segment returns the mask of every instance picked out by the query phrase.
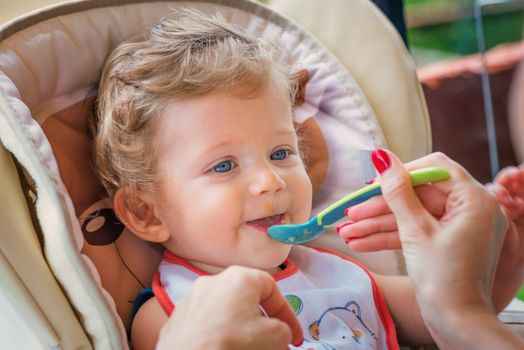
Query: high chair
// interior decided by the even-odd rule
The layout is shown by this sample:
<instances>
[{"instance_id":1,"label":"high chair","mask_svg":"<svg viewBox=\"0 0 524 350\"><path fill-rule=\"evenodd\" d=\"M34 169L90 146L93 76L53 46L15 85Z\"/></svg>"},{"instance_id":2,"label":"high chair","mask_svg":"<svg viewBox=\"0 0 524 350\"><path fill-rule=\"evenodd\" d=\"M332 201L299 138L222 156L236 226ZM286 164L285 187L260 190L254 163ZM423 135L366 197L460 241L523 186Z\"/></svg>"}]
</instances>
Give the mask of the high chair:
<instances>
[{"instance_id":1,"label":"high chair","mask_svg":"<svg viewBox=\"0 0 524 350\"><path fill-rule=\"evenodd\" d=\"M175 8L188 5L209 13L220 11L228 19L256 35L278 37L300 79L304 101L297 106L294 117L304 133L309 150L307 165L314 187L314 213L347 193L365 185L358 151L389 147L405 161L430 153L431 141L428 116L414 66L401 40L379 10L367 0L333 0L330 6L316 1L273 1L267 6L247 0L196 1L100 0L78 0L47 7L4 24L0 29L0 175L3 186L0 195L0 277L0 328L6 348L29 349L127 349L132 305L138 292L149 285L161 256L159 249L134 237L115 218L110 200L95 176L90 163L91 151L87 120L91 114L100 72L105 58L113 47L130 36L143 32ZM355 254L347 249L335 233L327 231L314 244L333 248L359 259L374 271L392 274L405 273L399 252ZM320 41L302 27L279 12L293 17L318 36Z\"/></svg>"}]
</instances>

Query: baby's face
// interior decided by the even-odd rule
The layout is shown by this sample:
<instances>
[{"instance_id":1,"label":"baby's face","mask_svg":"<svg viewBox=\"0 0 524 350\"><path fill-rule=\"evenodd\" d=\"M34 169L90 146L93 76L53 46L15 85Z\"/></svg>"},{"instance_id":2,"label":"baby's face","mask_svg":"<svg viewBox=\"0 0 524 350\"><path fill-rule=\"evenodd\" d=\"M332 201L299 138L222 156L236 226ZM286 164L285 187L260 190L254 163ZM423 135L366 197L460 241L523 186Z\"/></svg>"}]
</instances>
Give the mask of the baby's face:
<instances>
[{"instance_id":1,"label":"baby's face","mask_svg":"<svg viewBox=\"0 0 524 350\"><path fill-rule=\"evenodd\" d=\"M270 270L282 263L289 253L290 246L271 239L267 234L267 228L275 224L303 223L307 220L311 211L312 190L310 181L298 152L297 138L293 124L287 96L275 87L269 87L253 97L240 97L228 91L221 91L201 97L178 101L167 108L161 119L155 141L160 155L158 166L161 179L157 199L158 216L172 237L165 245L173 252L210 272L216 272L227 266L235 264Z\"/></svg>"}]
</instances>

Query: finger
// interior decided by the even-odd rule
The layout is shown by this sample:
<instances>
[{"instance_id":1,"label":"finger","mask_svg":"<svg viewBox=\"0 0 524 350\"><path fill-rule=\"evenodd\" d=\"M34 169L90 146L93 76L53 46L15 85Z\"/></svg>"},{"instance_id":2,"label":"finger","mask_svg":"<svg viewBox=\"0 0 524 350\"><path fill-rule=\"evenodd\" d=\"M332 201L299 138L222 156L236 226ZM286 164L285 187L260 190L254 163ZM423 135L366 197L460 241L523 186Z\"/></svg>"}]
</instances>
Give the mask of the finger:
<instances>
[{"instance_id":1,"label":"finger","mask_svg":"<svg viewBox=\"0 0 524 350\"><path fill-rule=\"evenodd\" d=\"M357 252L371 252L383 250L392 250L401 248L401 243L398 231L391 232L384 232L378 233L373 235L360 238L352 238L345 242L349 248Z\"/></svg>"},{"instance_id":2,"label":"finger","mask_svg":"<svg viewBox=\"0 0 524 350\"><path fill-rule=\"evenodd\" d=\"M391 211L384 200L382 196L377 196L372 198L365 202L347 209L346 214L350 220L354 223L367 219L391 213ZM445 208L445 203L448 195L432 184L427 185L416 186L415 191L421 202L428 212L434 216L439 217L443 215Z\"/></svg>"},{"instance_id":3,"label":"finger","mask_svg":"<svg viewBox=\"0 0 524 350\"><path fill-rule=\"evenodd\" d=\"M430 184L428 185L423 185L415 187L415 192L420 201L424 207L429 213L435 217L440 217L444 214L445 210L446 201L449 195L443 191L434 184Z\"/></svg>"},{"instance_id":4,"label":"finger","mask_svg":"<svg viewBox=\"0 0 524 350\"><path fill-rule=\"evenodd\" d=\"M475 181L471 175L462 166L451 159L444 154L439 152L437 152L404 164L404 167L409 171L429 167L437 166L445 168L450 174L450 178L453 180L435 182L431 185L440 190L446 195L452 192L456 187L461 185L461 183L465 181L471 183L471 181Z\"/></svg>"},{"instance_id":5,"label":"finger","mask_svg":"<svg viewBox=\"0 0 524 350\"><path fill-rule=\"evenodd\" d=\"M523 197L524 195L524 170L520 169L516 169L510 173L508 177L509 179L507 187L511 192L513 196L518 196Z\"/></svg>"},{"instance_id":6,"label":"finger","mask_svg":"<svg viewBox=\"0 0 524 350\"><path fill-rule=\"evenodd\" d=\"M470 178L471 176L461 165L454 161L443 153L439 152L435 152L420 158L411 161L404 164L405 168L410 171L426 167L440 166L445 168L451 173L453 173L461 177L466 177Z\"/></svg>"},{"instance_id":7,"label":"finger","mask_svg":"<svg viewBox=\"0 0 524 350\"><path fill-rule=\"evenodd\" d=\"M520 170L519 168L514 166L510 166L510 167L503 168L503 169L499 171L495 177L494 182L503 183L507 181L511 178L512 174L518 173Z\"/></svg>"},{"instance_id":8,"label":"finger","mask_svg":"<svg viewBox=\"0 0 524 350\"><path fill-rule=\"evenodd\" d=\"M354 222L358 221L372 217L383 215L391 213L391 211L382 197L383 196L378 196L370 199L365 202L349 208L347 209L346 214L351 221Z\"/></svg>"},{"instance_id":9,"label":"finger","mask_svg":"<svg viewBox=\"0 0 524 350\"><path fill-rule=\"evenodd\" d=\"M370 235L376 234L382 232L388 232L397 230L397 224L395 218L392 213L388 213L388 214L375 217L352 223L348 225L341 227L338 233L341 237L345 239L352 238L361 238Z\"/></svg>"},{"instance_id":10,"label":"finger","mask_svg":"<svg viewBox=\"0 0 524 350\"><path fill-rule=\"evenodd\" d=\"M512 185L512 192L513 196L524 197L524 179L520 179L518 180L513 182Z\"/></svg>"},{"instance_id":11,"label":"finger","mask_svg":"<svg viewBox=\"0 0 524 350\"><path fill-rule=\"evenodd\" d=\"M253 350L280 349L284 350L288 348L288 344L292 343L292 334L288 325L276 318L268 318L261 320L257 320L257 322L252 324L253 331L249 331L259 338L253 342L256 346L252 345L248 348ZM266 336L270 334L270 337Z\"/></svg>"},{"instance_id":12,"label":"finger","mask_svg":"<svg viewBox=\"0 0 524 350\"><path fill-rule=\"evenodd\" d=\"M274 278L270 275L259 270L260 273L255 276L255 280L249 283L256 283L256 288L251 289L258 292L259 294L255 296L258 298L258 302L265 310L269 317L277 318L289 326L292 336L292 343L295 344L302 342L303 336L301 326L293 310L277 288Z\"/></svg>"},{"instance_id":13,"label":"finger","mask_svg":"<svg viewBox=\"0 0 524 350\"><path fill-rule=\"evenodd\" d=\"M514 206L513 210L511 214L511 219L516 220L522 220L522 219L524 215L524 199L519 197L514 200Z\"/></svg>"},{"instance_id":14,"label":"finger","mask_svg":"<svg viewBox=\"0 0 524 350\"><path fill-rule=\"evenodd\" d=\"M498 183L491 183L486 185L487 190L491 193L496 197L498 202L502 207L505 213L513 220L520 220L524 215L524 198L517 196L512 196L508 189Z\"/></svg>"},{"instance_id":15,"label":"finger","mask_svg":"<svg viewBox=\"0 0 524 350\"><path fill-rule=\"evenodd\" d=\"M510 207L514 205L514 201L512 197L506 187L503 186L498 183L490 183L486 185L486 189L496 197L498 202L502 205L506 207Z\"/></svg>"},{"instance_id":16,"label":"finger","mask_svg":"<svg viewBox=\"0 0 524 350\"><path fill-rule=\"evenodd\" d=\"M524 172L521 168L513 167L508 167L501 170L494 179L494 183L498 184L505 187L513 196L524 196Z\"/></svg>"},{"instance_id":17,"label":"finger","mask_svg":"<svg viewBox=\"0 0 524 350\"><path fill-rule=\"evenodd\" d=\"M372 153L372 162L380 173L380 180L383 196L386 202L396 217L399 228L411 226L421 222L425 225L426 224L434 221L432 216L425 210L412 187L410 178L406 170L395 155L389 151L381 150L377 150Z\"/></svg>"}]
</instances>

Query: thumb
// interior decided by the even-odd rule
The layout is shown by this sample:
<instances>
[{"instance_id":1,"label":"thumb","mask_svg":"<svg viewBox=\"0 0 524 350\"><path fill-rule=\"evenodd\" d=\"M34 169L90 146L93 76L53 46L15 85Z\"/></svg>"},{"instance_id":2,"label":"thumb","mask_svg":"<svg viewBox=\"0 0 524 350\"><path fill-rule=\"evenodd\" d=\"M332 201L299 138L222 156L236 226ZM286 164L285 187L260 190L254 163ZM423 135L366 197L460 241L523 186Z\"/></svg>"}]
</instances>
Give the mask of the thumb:
<instances>
[{"instance_id":1,"label":"thumb","mask_svg":"<svg viewBox=\"0 0 524 350\"><path fill-rule=\"evenodd\" d=\"M375 149L371 155L371 159L379 175L379 179L384 199L395 216L399 230L401 241L404 235L414 231L407 228L420 225L426 225L434 220L430 213L423 207L413 188L409 174L400 161L393 153L382 149Z\"/></svg>"}]
</instances>

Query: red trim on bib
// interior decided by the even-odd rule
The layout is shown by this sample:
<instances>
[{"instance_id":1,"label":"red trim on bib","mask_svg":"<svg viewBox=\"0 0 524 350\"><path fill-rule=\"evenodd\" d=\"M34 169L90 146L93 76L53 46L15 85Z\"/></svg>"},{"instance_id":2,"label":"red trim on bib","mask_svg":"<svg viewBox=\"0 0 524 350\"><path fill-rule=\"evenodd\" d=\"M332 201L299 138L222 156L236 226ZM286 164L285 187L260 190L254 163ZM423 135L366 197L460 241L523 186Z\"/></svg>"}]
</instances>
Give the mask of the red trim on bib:
<instances>
[{"instance_id":1,"label":"red trim on bib","mask_svg":"<svg viewBox=\"0 0 524 350\"><path fill-rule=\"evenodd\" d=\"M171 252L165 249L163 256L164 260L168 262L173 264L180 265L186 268L200 276L210 275L209 273L196 266L192 264L186 260L177 256ZM277 273L273 276L276 281L286 278L292 275L297 272L297 264L288 258L281 264L286 266L283 270Z\"/></svg>"},{"instance_id":2,"label":"red trim on bib","mask_svg":"<svg viewBox=\"0 0 524 350\"><path fill-rule=\"evenodd\" d=\"M278 281L291 276L297 272L298 271L297 266L295 262L288 258L281 264L286 266L285 267L285 268L279 272L273 275L273 278L277 281Z\"/></svg>"},{"instance_id":3,"label":"red trim on bib","mask_svg":"<svg viewBox=\"0 0 524 350\"><path fill-rule=\"evenodd\" d=\"M318 251L334 255L339 257L342 259L349 261L358 266L367 274L370 279L372 287L374 300L381 320L386 332L386 342L388 349L395 350L399 349L395 326L392 318L383 296L378 287L374 279L365 266L364 266L359 262L338 252L323 248L317 247L310 247Z\"/></svg>"},{"instance_id":4,"label":"red trim on bib","mask_svg":"<svg viewBox=\"0 0 524 350\"><path fill-rule=\"evenodd\" d=\"M173 264L180 265L186 268L200 276L203 276L210 275L209 273L196 266L192 264L186 260L177 256L171 252L165 249L163 258L166 261Z\"/></svg>"},{"instance_id":5,"label":"red trim on bib","mask_svg":"<svg viewBox=\"0 0 524 350\"><path fill-rule=\"evenodd\" d=\"M152 286L153 292L161 306L168 316L170 316L174 310L175 306L165 289L160 280L160 273L157 271L154 276ZM163 256L163 260L172 264L179 265L184 267L200 276L210 275L209 273L192 264L186 260L177 256L168 250L165 250ZM298 271L296 263L288 258L282 263L286 267L272 277L277 281L289 277Z\"/></svg>"},{"instance_id":6,"label":"red trim on bib","mask_svg":"<svg viewBox=\"0 0 524 350\"><path fill-rule=\"evenodd\" d=\"M165 289L162 285L160 279L160 275L158 271L157 271L154 276L152 285L152 289L155 296L157 300L161 306L168 316L170 316L174 310L175 306L167 293Z\"/></svg>"}]
</instances>

